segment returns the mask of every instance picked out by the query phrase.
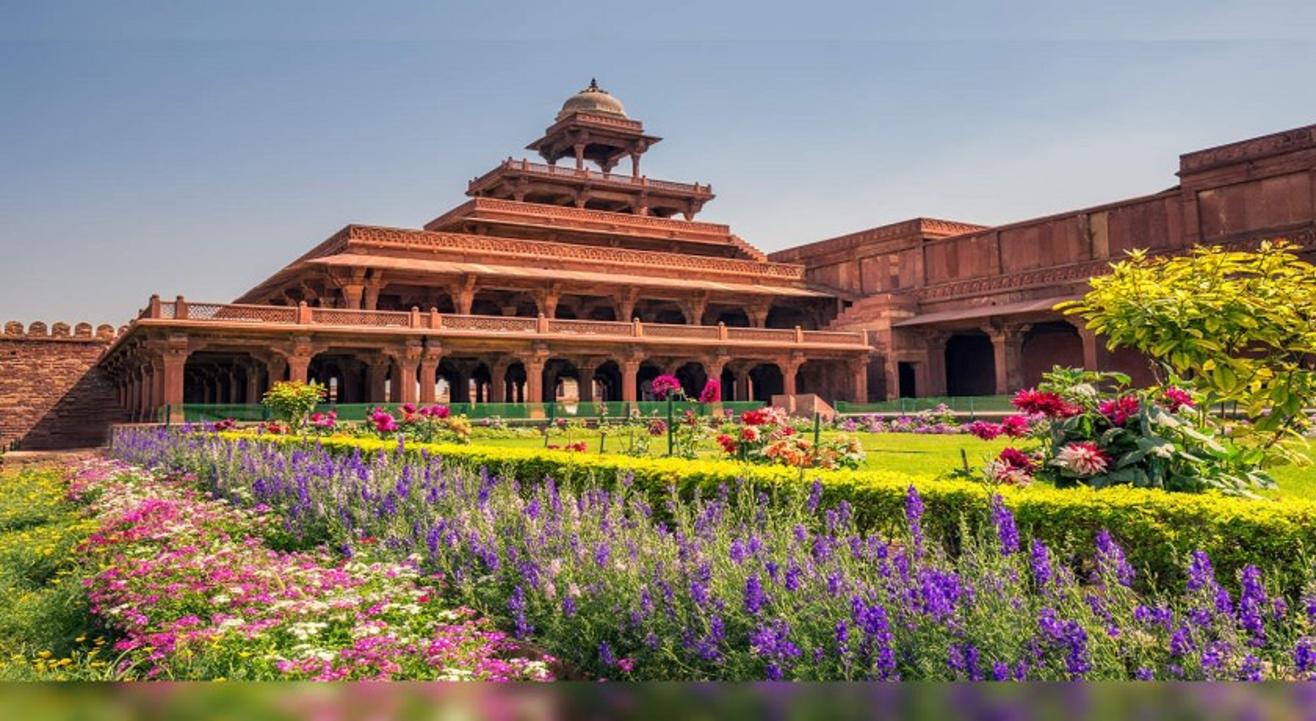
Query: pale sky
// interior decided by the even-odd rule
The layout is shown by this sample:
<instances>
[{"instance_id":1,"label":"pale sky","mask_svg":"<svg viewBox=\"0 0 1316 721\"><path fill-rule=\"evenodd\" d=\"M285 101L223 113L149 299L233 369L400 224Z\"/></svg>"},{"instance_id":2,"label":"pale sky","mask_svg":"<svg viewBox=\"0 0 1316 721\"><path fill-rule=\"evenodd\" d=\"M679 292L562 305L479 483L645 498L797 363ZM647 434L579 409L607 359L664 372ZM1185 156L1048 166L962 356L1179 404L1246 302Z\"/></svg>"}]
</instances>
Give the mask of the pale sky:
<instances>
[{"instance_id":1,"label":"pale sky","mask_svg":"<svg viewBox=\"0 0 1316 721\"><path fill-rule=\"evenodd\" d=\"M921 215L994 225L1170 188L1179 153L1316 122L1316 2L1134 2L884 3L661 2L645 3L122 1L114 3L0 0L0 320L124 323L152 294L228 302L348 222L415 227L463 201L466 183L541 134L565 98L595 77L662 141L642 164L649 177L712 183L717 196L701 213L768 251Z\"/></svg>"}]
</instances>

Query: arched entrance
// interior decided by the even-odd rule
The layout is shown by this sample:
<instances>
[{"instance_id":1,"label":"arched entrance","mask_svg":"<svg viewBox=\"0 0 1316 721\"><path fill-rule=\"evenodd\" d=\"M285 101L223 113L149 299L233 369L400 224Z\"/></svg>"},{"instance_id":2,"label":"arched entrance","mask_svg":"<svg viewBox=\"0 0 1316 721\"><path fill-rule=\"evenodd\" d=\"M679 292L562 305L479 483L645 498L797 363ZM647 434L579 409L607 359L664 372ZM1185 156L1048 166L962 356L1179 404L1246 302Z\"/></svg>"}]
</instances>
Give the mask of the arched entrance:
<instances>
[{"instance_id":1,"label":"arched entrance","mask_svg":"<svg viewBox=\"0 0 1316 721\"><path fill-rule=\"evenodd\" d=\"M1084 365L1083 343L1076 328L1069 323L1061 321L1034 324L1023 337L1021 350L1023 369L1023 388L1032 387L1041 381L1042 375L1056 366L1079 368Z\"/></svg>"},{"instance_id":2,"label":"arched entrance","mask_svg":"<svg viewBox=\"0 0 1316 721\"><path fill-rule=\"evenodd\" d=\"M946 387L948 396L970 396L991 395L995 393L995 355L991 339L983 332L965 332L952 335L946 343L945 352Z\"/></svg>"},{"instance_id":3,"label":"arched entrance","mask_svg":"<svg viewBox=\"0 0 1316 721\"><path fill-rule=\"evenodd\" d=\"M749 372L752 391L752 400L766 403L771 401L773 395L779 395L784 393L784 377L782 371L775 363L765 363L754 366Z\"/></svg>"}]
</instances>

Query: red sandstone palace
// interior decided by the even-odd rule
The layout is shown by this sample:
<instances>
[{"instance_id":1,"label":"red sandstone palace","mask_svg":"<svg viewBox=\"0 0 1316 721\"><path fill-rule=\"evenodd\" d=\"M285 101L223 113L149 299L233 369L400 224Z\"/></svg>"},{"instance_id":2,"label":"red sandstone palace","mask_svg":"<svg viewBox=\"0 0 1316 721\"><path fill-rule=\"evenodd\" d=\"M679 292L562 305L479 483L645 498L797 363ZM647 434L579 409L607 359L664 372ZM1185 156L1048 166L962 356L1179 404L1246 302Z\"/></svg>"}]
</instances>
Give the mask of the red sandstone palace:
<instances>
[{"instance_id":1,"label":"red sandstone palace","mask_svg":"<svg viewBox=\"0 0 1316 721\"><path fill-rule=\"evenodd\" d=\"M1316 250L1316 125L1181 155L1177 185L1160 193L997 227L919 217L765 255L723 225L694 219L714 196L710 185L652 179L640 173L641 158L659 141L611 95L593 84L569 98L543 135L526 146L543 161L509 158L468 184L469 200L414 230L351 224L228 304L156 298L122 329L8 324L0 338L0 361L6 364L0 407L35 395L39 419L0 425L0 441L37 447L82 442L67 420L97 417L78 397L121 409L108 417L144 419L184 403L255 403L272 381L311 378L328 384L336 402L542 402L569 394L582 400L632 401L645 398L650 378L672 372L695 394L708 377L721 379L727 400L814 393L828 400L867 401L907 396L995 394L1027 386L1054 364L1120 369L1145 377L1146 362L1128 353L1108 353L1101 342L1050 308L1083 292L1087 279L1132 248L1172 254L1198 243L1244 245L1265 237L1282 237ZM73 357L63 373L50 371L46 358Z\"/></svg>"}]
</instances>

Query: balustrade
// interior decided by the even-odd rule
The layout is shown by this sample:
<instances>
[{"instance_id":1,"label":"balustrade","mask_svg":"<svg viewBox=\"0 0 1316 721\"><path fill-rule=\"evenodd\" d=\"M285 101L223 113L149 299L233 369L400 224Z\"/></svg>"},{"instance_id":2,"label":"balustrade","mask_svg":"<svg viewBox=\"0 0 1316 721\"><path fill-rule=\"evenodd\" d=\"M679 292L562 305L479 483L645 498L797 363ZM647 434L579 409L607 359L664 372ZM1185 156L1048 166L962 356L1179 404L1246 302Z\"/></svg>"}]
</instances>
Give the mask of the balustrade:
<instances>
[{"instance_id":1,"label":"balustrade","mask_svg":"<svg viewBox=\"0 0 1316 721\"><path fill-rule=\"evenodd\" d=\"M298 306L271 306L236 304L190 303L180 297L174 301L162 301L154 296L139 317L143 319L302 326L309 325L422 329L459 333L505 333L568 336L616 337L769 343L786 345L809 344L864 346L867 340L862 332L758 328L630 322L450 314L436 312L360 310Z\"/></svg>"}]
</instances>

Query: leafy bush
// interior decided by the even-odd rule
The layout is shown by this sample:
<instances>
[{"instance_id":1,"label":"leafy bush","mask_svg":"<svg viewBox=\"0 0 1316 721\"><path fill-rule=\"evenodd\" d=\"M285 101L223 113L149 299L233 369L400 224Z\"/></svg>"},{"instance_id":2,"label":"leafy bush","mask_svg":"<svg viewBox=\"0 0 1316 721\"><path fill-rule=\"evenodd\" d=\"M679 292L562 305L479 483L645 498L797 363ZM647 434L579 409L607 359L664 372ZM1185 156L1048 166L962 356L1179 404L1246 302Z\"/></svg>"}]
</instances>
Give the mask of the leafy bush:
<instances>
[{"instance_id":1,"label":"leafy bush","mask_svg":"<svg viewBox=\"0 0 1316 721\"><path fill-rule=\"evenodd\" d=\"M1223 401L1237 402L1247 414L1264 447L1274 447L1281 439L1301 431L1309 423L1302 410L1316 403L1316 370L1309 359L1316 353L1316 267L1298 258L1295 247L1283 241L1262 243L1256 252L1227 251L1217 246L1197 247L1185 256L1151 258L1141 251L1132 252L1127 260L1113 264L1111 274L1091 279L1092 288L1081 301L1064 304L1066 312L1083 316L1091 330L1107 337L1110 348L1131 347L1159 361L1170 373L1190 384L1211 404Z\"/></svg>"},{"instance_id":2,"label":"leafy bush","mask_svg":"<svg viewBox=\"0 0 1316 721\"><path fill-rule=\"evenodd\" d=\"M1099 489L1114 485L1194 492L1211 489L1234 495L1249 495L1252 488L1274 486L1273 481L1260 468L1263 452L1239 445L1219 428L1213 417L1200 410L1189 392L1175 387L1132 390L1127 375L1058 368L1047 374L1038 388L1020 391L1012 401L1022 411L1047 420L1032 424L1027 416L1009 416L999 424L974 423L969 430L981 438L1028 433L1037 444L1031 456L1009 447L987 468L988 479L1009 483L1025 482L1035 476L1062 488L1084 485Z\"/></svg>"},{"instance_id":3,"label":"leafy bush","mask_svg":"<svg viewBox=\"0 0 1316 721\"><path fill-rule=\"evenodd\" d=\"M1279 579L1299 578L1309 569L1309 549L1316 549L1316 503L1289 498L1282 502L1225 497L1215 494L1168 494L1161 491L1128 487L1058 489L1041 485L1002 488L998 490L1023 531L1050 544L1056 551L1090 554L1095 533L1105 527L1127 548L1130 562L1147 579L1155 578L1165 585L1183 581L1179 555L1198 548L1209 553L1226 579L1251 562L1278 571ZM798 470L780 466L749 465L725 460L689 461L671 458L637 458L487 446L408 444L405 452L442 457L450 467L501 474L532 484L547 476L562 481L589 481L604 487L617 486L625 477L649 496L654 508L663 509L669 488L674 488L684 497L715 491L719 486L744 480L750 487L774 495L800 485ZM940 537L952 539L959 535L959 518L980 518L988 511L982 484L876 470L812 471L807 476L821 480L827 501L851 503L859 528L894 534L903 522L903 502L909 485L917 488L928 508L923 526ZM250 449L317 446L339 456L397 451L397 442L362 439L307 439L227 433L220 437ZM142 464L183 463L185 447L169 441L168 430L117 429L114 444L115 451Z\"/></svg>"},{"instance_id":4,"label":"leafy bush","mask_svg":"<svg viewBox=\"0 0 1316 721\"><path fill-rule=\"evenodd\" d=\"M316 382L307 383L300 381L278 381L273 384L262 399L262 403L270 409L278 418L288 422L295 428L300 428L305 425L308 417L315 408L326 396L326 387Z\"/></svg>"}]
</instances>

